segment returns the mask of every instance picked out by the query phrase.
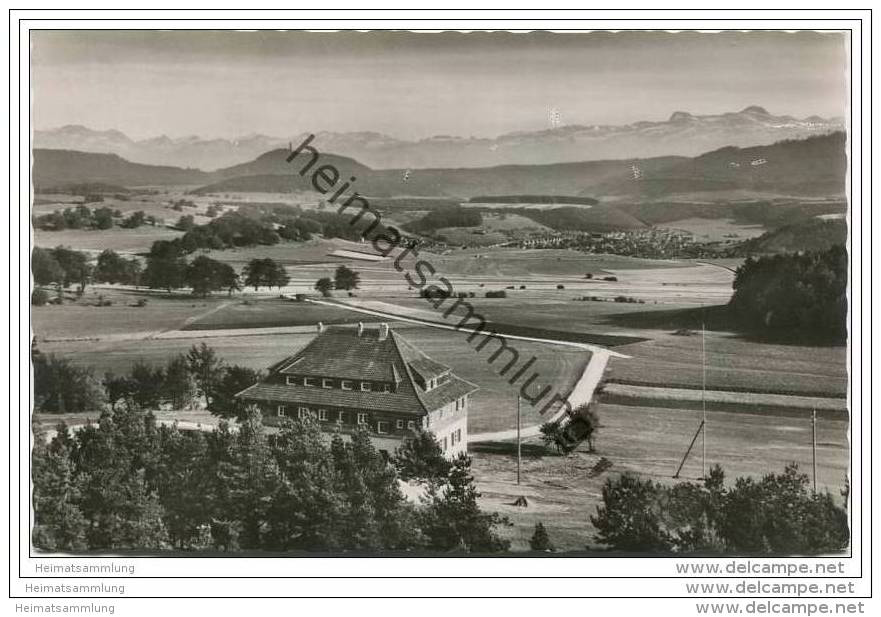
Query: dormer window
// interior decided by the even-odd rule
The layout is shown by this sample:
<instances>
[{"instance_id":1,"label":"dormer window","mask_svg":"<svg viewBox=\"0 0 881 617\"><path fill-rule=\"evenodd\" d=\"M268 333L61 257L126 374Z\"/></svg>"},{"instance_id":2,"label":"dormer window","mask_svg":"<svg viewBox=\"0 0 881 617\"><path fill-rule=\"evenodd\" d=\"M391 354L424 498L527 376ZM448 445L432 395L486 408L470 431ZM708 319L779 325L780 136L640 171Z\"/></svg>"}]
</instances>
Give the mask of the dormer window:
<instances>
[{"instance_id":1,"label":"dormer window","mask_svg":"<svg viewBox=\"0 0 881 617\"><path fill-rule=\"evenodd\" d=\"M371 391L371 386L370 382L362 382L361 381L360 386L361 391L367 392Z\"/></svg>"},{"instance_id":2,"label":"dormer window","mask_svg":"<svg viewBox=\"0 0 881 617\"><path fill-rule=\"evenodd\" d=\"M322 381L322 387L326 389L330 389L333 388L333 380L324 378Z\"/></svg>"},{"instance_id":3,"label":"dormer window","mask_svg":"<svg viewBox=\"0 0 881 617\"><path fill-rule=\"evenodd\" d=\"M352 390L354 389L354 385L352 381L346 380L342 380L341 383L341 388L344 390Z\"/></svg>"},{"instance_id":4,"label":"dormer window","mask_svg":"<svg viewBox=\"0 0 881 617\"><path fill-rule=\"evenodd\" d=\"M297 380L295 377L291 376L286 376L286 385L297 385Z\"/></svg>"},{"instance_id":5,"label":"dormer window","mask_svg":"<svg viewBox=\"0 0 881 617\"><path fill-rule=\"evenodd\" d=\"M314 387L318 385L317 383L317 379L313 377L304 377L304 386Z\"/></svg>"}]
</instances>

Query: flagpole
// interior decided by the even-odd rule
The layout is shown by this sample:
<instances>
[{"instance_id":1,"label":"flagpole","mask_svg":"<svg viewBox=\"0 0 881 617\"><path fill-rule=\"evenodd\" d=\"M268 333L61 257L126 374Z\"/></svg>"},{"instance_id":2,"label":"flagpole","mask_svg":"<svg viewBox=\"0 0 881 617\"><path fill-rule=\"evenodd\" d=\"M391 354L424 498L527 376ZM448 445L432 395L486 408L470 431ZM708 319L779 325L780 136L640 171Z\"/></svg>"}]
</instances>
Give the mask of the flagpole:
<instances>
[{"instance_id":1,"label":"flagpole","mask_svg":"<svg viewBox=\"0 0 881 617\"><path fill-rule=\"evenodd\" d=\"M816 449L817 449L816 426L816 409L812 409L812 453L813 475L813 490L815 494L817 490L817 454Z\"/></svg>"},{"instance_id":2,"label":"flagpole","mask_svg":"<svg viewBox=\"0 0 881 617\"><path fill-rule=\"evenodd\" d=\"M521 398L518 392L517 401L517 484L520 485L521 479Z\"/></svg>"},{"instance_id":3,"label":"flagpole","mask_svg":"<svg viewBox=\"0 0 881 617\"><path fill-rule=\"evenodd\" d=\"M701 399L702 407L702 424L703 430L701 431L702 441L702 476L705 480L707 476L706 463L706 439L707 427L706 404L705 398L706 380L706 363L705 340L705 323L702 323L702 395Z\"/></svg>"}]
</instances>

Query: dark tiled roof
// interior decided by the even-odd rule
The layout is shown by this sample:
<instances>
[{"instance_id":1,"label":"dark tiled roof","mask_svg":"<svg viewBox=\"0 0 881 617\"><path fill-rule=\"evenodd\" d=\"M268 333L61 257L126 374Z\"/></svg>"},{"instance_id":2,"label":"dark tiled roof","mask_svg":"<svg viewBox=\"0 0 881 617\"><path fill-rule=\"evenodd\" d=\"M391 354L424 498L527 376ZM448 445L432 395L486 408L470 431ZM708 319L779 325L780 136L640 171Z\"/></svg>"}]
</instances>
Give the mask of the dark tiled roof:
<instances>
[{"instance_id":1,"label":"dark tiled roof","mask_svg":"<svg viewBox=\"0 0 881 617\"><path fill-rule=\"evenodd\" d=\"M428 392L419 392L418 395L422 401L426 409L434 410L440 407L466 395L472 393L478 389L476 385L458 377L452 374L450 380Z\"/></svg>"},{"instance_id":2,"label":"dark tiled roof","mask_svg":"<svg viewBox=\"0 0 881 617\"><path fill-rule=\"evenodd\" d=\"M380 341L378 329L365 329L359 337L357 328L343 327L330 327L314 339L296 355L277 365L279 373L286 374L356 380L368 380L394 382L395 378L392 366L396 355L395 344L390 335Z\"/></svg>"},{"instance_id":3,"label":"dark tiled roof","mask_svg":"<svg viewBox=\"0 0 881 617\"><path fill-rule=\"evenodd\" d=\"M432 411L445 404L449 403L466 394L478 390L477 386L451 374L449 381L427 392L415 383L413 376L414 364L422 364L426 361L447 371L448 367L435 362L395 332L390 332L390 337L394 340L407 377L403 382L408 383L426 411Z\"/></svg>"},{"instance_id":4,"label":"dark tiled roof","mask_svg":"<svg viewBox=\"0 0 881 617\"><path fill-rule=\"evenodd\" d=\"M298 403L309 405L390 411L423 415L478 389L475 385L452 375L448 381L426 393L414 380L414 370L430 378L449 371L448 367L432 360L396 333L390 330L385 338L380 338L379 329L365 329L360 335L355 327L331 327L319 335L298 353L274 365L267 380L248 388L236 395L246 399ZM394 382L398 384L396 392L385 392L332 389L272 382L278 373L354 380Z\"/></svg>"},{"instance_id":5,"label":"dark tiled roof","mask_svg":"<svg viewBox=\"0 0 881 617\"><path fill-rule=\"evenodd\" d=\"M450 371L450 369L444 365L436 362L427 357L420 358L416 358L409 363L410 367L426 381Z\"/></svg>"}]
</instances>

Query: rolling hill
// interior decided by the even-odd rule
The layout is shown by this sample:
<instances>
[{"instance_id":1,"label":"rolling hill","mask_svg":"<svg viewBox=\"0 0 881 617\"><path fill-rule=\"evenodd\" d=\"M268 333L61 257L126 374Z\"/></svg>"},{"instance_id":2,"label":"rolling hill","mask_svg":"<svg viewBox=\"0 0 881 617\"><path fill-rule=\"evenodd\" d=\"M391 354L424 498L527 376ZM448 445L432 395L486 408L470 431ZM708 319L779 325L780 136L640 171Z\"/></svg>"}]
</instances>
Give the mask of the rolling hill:
<instances>
[{"instance_id":1,"label":"rolling hill","mask_svg":"<svg viewBox=\"0 0 881 617\"><path fill-rule=\"evenodd\" d=\"M844 133L833 133L806 139L785 141L766 146L743 148L726 147L693 158L669 156L634 160L592 161L543 165L511 165L481 168L394 170L374 170L350 158L326 153L319 142L312 143L323 154L313 170L323 164L333 164L340 172L341 179L357 178L349 190L373 197L408 196L429 196L462 199L483 195L561 195L594 197L613 196L644 200L655 200L666 196L689 192L747 189L808 196L835 196L843 194L846 168ZM102 182L126 186L174 184L198 184L197 193L248 192L287 192L312 190L310 176L302 177L297 173L309 159L286 161L289 151L285 149L272 150L250 162L212 172L132 163L114 155L36 149L34 153L33 177L36 186L56 186L69 183Z\"/></svg>"},{"instance_id":2,"label":"rolling hill","mask_svg":"<svg viewBox=\"0 0 881 617\"><path fill-rule=\"evenodd\" d=\"M833 246L846 243L848 231L846 221L842 219L823 220L817 217L773 230L745 242L738 248L738 252L743 255L755 255L789 253L805 251L818 251L827 250Z\"/></svg>"},{"instance_id":3,"label":"rolling hill","mask_svg":"<svg viewBox=\"0 0 881 617\"><path fill-rule=\"evenodd\" d=\"M104 154L63 150L34 149L33 154L32 181L38 191L65 185L79 185L89 183L99 183L129 187L153 185L194 185L203 184L210 181L211 176L199 170L164 166L145 165L128 161L114 154Z\"/></svg>"}]
</instances>

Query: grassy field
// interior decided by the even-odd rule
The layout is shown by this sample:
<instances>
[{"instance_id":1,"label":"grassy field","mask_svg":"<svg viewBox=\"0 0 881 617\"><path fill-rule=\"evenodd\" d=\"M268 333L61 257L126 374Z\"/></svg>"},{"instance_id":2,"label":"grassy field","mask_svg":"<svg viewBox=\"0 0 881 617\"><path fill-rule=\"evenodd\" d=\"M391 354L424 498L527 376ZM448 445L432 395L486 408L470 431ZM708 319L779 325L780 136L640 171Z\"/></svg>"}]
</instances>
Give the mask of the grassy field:
<instances>
[{"instance_id":1,"label":"grassy field","mask_svg":"<svg viewBox=\"0 0 881 617\"><path fill-rule=\"evenodd\" d=\"M687 309L693 305L666 304L638 304L572 301L571 293L555 299L552 294L527 290L510 292L507 299L472 298L468 301L489 321L527 327L546 328L581 333L634 336L649 340L616 346L615 350L632 357L612 359L606 373L607 378L645 385L700 387L701 379L701 336L677 336L673 334L679 326L672 323L664 327L665 319L651 316L666 316L670 310ZM816 346L781 344L749 339L729 332L708 332L706 337L707 387L748 391L843 396L847 387L846 348L842 346ZM424 299L412 298L386 301L410 308L421 309L430 308Z\"/></svg>"},{"instance_id":2,"label":"grassy field","mask_svg":"<svg viewBox=\"0 0 881 617\"><path fill-rule=\"evenodd\" d=\"M479 233L480 227L449 227L438 229L435 233L434 238L452 245L474 247L488 247L501 244L507 242L510 238L503 233L496 231L483 231Z\"/></svg>"},{"instance_id":3,"label":"grassy field","mask_svg":"<svg viewBox=\"0 0 881 617\"><path fill-rule=\"evenodd\" d=\"M598 284L591 289L551 291L528 289L507 290L508 297L503 299L469 298L468 302L490 322L508 323L537 328L545 327L581 333L603 333L645 336L647 330L654 336L655 328L641 328L619 323L622 317L669 310L670 304L642 304L580 301L576 299L585 294L595 294L601 297L610 297L618 295L618 290L612 291L606 285ZM379 298L391 303L418 309L431 309L425 298ZM673 305L685 309L689 305Z\"/></svg>"},{"instance_id":4,"label":"grassy field","mask_svg":"<svg viewBox=\"0 0 881 617\"><path fill-rule=\"evenodd\" d=\"M315 336L314 332L307 333L164 339L73 341L39 343L40 351L70 358L79 365L92 367L98 376L107 371L123 372L139 361L161 365L174 355L186 352L192 345L204 342L216 350L228 363L263 369L296 352ZM469 432L478 432L503 430L515 427L517 387L511 386L499 373L504 357L493 364L486 363L492 351L489 347L478 354L467 341L465 335L431 328L399 324L394 327L407 339L434 359L452 367L457 374L478 385L480 389L473 397L469 415ZM566 394L581 374L590 357L589 353L576 350L566 350L536 343L518 342L517 347L523 363L533 355L537 358L529 371L539 373L528 392L534 393L550 383L554 388L545 401L556 391ZM538 411L524 402L522 423L527 426L541 421Z\"/></svg>"},{"instance_id":5,"label":"grassy field","mask_svg":"<svg viewBox=\"0 0 881 617\"><path fill-rule=\"evenodd\" d=\"M552 541L562 550L579 550L595 545L590 517L601 502L602 485L608 476L627 471L665 483L674 483L672 477L700 421L700 412L625 406L602 405L600 409L601 426L594 454L588 453L583 447L568 457L538 455L542 449L534 439L525 449L521 486L516 485L516 461L513 448L508 444L506 454L499 454L499 446L471 448L474 459L473 470L482 494L481 506L510 516L515 527L505 530L514 550L526 550L536 522L541 522L547 527ZM787 463L796 461L803 472L811 473L811 424L806 414L803 418L718 412L709 412L707 439L708 465L719 463L724 467L728 483L738 476L781 472ZM847 421L823 420L818 425L818 486L839 499L848 464ZM681 474L683 480L694 480L701 475L700 455L692 453ZM608 472L595 477L591 470L601 456L609 459L613 466ZM530 501L527 508L511 505L520 494Z\"/></svg>"},{"instance_id":6,"label":"grassy field","mask_svg":"<svg viewBox=\"0 0 881 617\"><path fill-rule=\"evenodd\" d=\"M222 296L196 299L188 295L165 296L161 293L149 294L114 289L110 287L101 288L89 287L82 298L74 302L69 300L60 306L48 305L40 307L31 307L32 328L38 340L53 339L93 338L138 333L142 335L184 327L189 320L224 305L229 300ZM97 307L99 296L103 296L104 300L113 302L112 306ZM135 306L136 301L147 298L147 304L142 307Z\"/></svg>"},{"instance_id":7,"label":"grassy field","mask_svg":"<svg viewBox=\"0 0 881 617\"><path fill-rule=\"evenodd\" d=\"M700 241L714 242L735 240L739 241L759 236L767 230L760 225L744 225L728 219L718 219L688 218L661 224L658 227L682 230L691 233Z\"/></svg>"},{"instance_id":8,"label":"grassy field","mask_svg":"<svg viewBox=\"0 0 881 617\"><path fill-rule=\"evenodd\" d=\"M731 388L762 392L776 392L844 396L848 383L845 347L814 347L765 343L743 339L729 334L708 332L706 337L707 387L724 389ZM674 387L680 385L699 387L702 379L701 360L701 337L664 335L655 339L616 348L622 353L630 355L629 359L613 359L606 374L610 378L626 382Z\"/></svg>"},{"instance_id":9,"label":"grassy field","mask_svg":"<svg viewBox=\"0 0 881 617\"><path fill-rule=\"evenodd\" d=\"M307 303L301 303L275 298L251 300L238 300L221 309L195 321L183 328L185 330L210 330L312 325L322 322L326 324L353 323L366 319L351 311Z\"/></svg>"},{"instance_id":10,"label":"grassy field","mask_svg":"<svg viewBox=\"0 0 881 617\"><path fill-rule=\"evenodd\" d=\"M111 249L121 253L145 253L149 250L153 242L160 240L169 240L182 236L183 232L164 227L155 227L146 225L135 229L92 230L78 230L44 231L36 229L34 233L35 246L47 248L53 248L57 246L64 246L77 250L98 253L106 249Z\"/></svg>"},{"instance_id":11,"label":"grassy field","mask_svg":"<svg viewBox=\"0 0 881 617\"><path fill-rule=\"evenodd\" d=\"M472 247L486 247L498 245L515 239L527 237L531 233L549 231L549 228L523 216L501 212L483 212L482 217L482 225L470 227L451 227L437 229L433 235L438 238L444 237L446 242L453 245Z\"/></svg>"}]
</instances>

